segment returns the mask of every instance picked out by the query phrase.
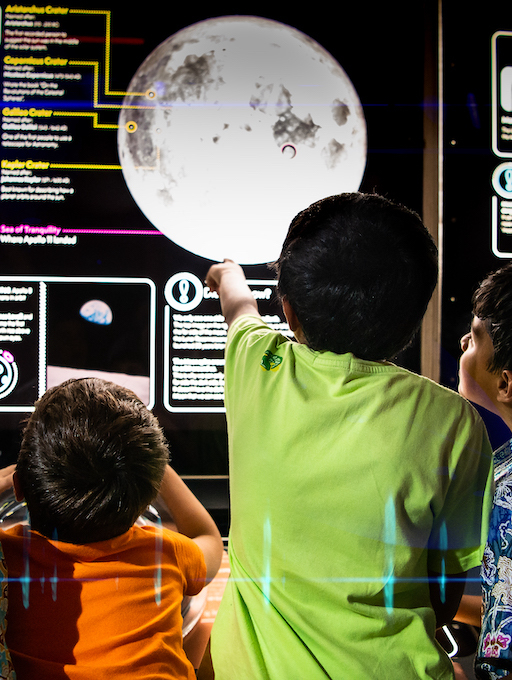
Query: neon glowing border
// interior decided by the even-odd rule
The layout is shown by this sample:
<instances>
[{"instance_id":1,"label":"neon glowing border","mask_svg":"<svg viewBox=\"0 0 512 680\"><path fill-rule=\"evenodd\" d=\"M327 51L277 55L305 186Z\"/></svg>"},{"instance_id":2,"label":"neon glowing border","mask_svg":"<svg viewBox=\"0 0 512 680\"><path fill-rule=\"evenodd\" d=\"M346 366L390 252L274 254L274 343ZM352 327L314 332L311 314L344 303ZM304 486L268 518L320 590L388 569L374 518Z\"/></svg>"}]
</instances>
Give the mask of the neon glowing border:
<instances>
[{"instance_id":1,"label":"neon glowing border","mask_svg":"<svg viewBox=\"0 0 512 680\"><path fill-rule=\"evenodd\" d=\"M167 304L164 309L164 349L163 402L165 408L172 413L225 413L225 406L187 406L179 407L171 405L170 362L171 328L170 329L171 322L170 318L171 314L170 306ZM277 280L248 279L246 283L250 286L276 286Z\"/></svg>"},{"instance_id":2,"label":"neon glowing border","mask_svg":"<svg viewBox=\"0 0 512 680\"><path fill-rule=\"evenodd\" d=\"M512 151L506 152L500 151L498 147L498 130L499 132L498 115L499 106L498 101L498 84L497 61L497 41L499 37L507 37L512 38L512 31L498 31L492 35L491 62L491 87L492 95L491 99L492 119L492 150L495 155L501 158L512 158Z\"/></svg>"},{"instance_id":3,"label":"neon glowing border","mask_svg":"<svg viewBox=\"0 0 512 680\"><path fill-rule=\"evenodd\" d=\"M149 286L150 292L149 319L149 351L150 355L149 372L150 385L149 390L149 400L148 409L154 408L155 404L156 347L155 343L156 337L156 285L151 279L145 278L123 277L68 277L46 276L0 276L0 282L16 282L35 283L39 285L39 334L38 397L46 391L46 317L47 283L92 283L115 284L145 284ZM34 410L34 406L4 406L0 405L0 412L30 412Z\"/></svg>"}]
</instances>

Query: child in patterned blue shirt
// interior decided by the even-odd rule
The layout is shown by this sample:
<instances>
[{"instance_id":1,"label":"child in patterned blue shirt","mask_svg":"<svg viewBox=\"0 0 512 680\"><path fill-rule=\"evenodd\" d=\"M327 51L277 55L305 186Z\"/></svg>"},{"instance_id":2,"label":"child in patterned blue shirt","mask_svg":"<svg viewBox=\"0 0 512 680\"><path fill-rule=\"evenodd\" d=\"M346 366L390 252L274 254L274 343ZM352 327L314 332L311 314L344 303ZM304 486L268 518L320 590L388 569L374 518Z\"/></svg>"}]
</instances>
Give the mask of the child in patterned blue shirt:
<instances>
[{"instance_id":1,"label":"child in patterned blue shirt","mask_svg":"<svg viewBox=\"0 0 512 680\"><path fill-rule=\"evenodd\" d=\"M484 407L500 416L508 427L512 430L512 262L488 276L473 295L473 319L470 332L461 339L463 353L460 364L459 392L469 400ZM488 540L484 555L482 570L482 584L483 594L481 631L475 664L476 677L482 680L495 680L503 678L512 678L512 439L494 451L494 465L496 486Z\"/></svg>"}]
</instances>

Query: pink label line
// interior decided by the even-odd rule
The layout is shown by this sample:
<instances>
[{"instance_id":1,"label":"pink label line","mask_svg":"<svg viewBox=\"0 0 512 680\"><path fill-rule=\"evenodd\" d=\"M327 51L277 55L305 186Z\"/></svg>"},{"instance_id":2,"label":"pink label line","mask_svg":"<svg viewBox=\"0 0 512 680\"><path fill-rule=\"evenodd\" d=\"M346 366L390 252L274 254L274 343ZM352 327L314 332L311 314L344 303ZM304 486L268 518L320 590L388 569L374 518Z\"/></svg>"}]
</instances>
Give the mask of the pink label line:
<instances>
[{"instance_id":1,"label":"pink label line","mask_svg":"<svg viewBox=\"0 0 512 680\"><path fill-rule=\"evenodd\" d=\"M157 231L129 230L119 230L97 229L62 229L61 233L86 234L120 235L129 235L152 236L162 236L162 233Z\"/></svg>"}]
</instances>

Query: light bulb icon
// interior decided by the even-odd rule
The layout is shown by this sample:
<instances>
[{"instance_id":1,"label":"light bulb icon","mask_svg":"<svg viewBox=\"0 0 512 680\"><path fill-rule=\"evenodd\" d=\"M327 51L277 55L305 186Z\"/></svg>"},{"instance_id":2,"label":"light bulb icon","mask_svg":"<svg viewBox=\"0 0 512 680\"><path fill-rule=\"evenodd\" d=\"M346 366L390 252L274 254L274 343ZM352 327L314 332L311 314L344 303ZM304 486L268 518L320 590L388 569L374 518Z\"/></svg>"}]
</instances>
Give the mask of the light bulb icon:
<instances>
[{"instance_id":1,"label":"light bulb icon","mask_svg":"<svg viewBox=\"0 0 512 680\"><path fill-rule=\"evenodd\" d=\"M181 304L185 304L189 302L188 292L190 288L190 284L189 280L185 279L180 279L178 286L180 294L179 301Z\"/></svg>"},{"instance_id":2,"label":"light bulb icon","mask_svg":"<svg viewBox=\"0 0 512 680\"><path fill-rule=\"evenodd\" d=\"M509 168L504 171L505 185L505 191L510 192L512 192L512 169Z\"/></svg>"}]
</instances>

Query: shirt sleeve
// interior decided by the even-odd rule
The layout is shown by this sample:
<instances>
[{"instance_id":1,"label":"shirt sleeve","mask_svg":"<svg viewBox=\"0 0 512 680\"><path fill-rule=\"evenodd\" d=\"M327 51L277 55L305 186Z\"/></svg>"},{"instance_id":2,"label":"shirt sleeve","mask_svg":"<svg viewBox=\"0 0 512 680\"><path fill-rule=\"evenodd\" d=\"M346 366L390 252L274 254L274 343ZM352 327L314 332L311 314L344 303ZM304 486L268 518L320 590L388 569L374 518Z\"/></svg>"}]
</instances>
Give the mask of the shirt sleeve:
<instances>
[{"instance_id":1,"label":"shirt sleeve","mask_svg":"<svg viewBox=\"0 0 512 680\"><path fill-rule=\"evenodd\" d=\"M193 540L180 534L176 534L174 538L175 540L175 548L178 565L183 575L186 585L185 590L185 594L190 596L198 594L206 584L206 565L202 551Z\"/></svg>"},{"instance_id":2,"label":"shirt sleeve","mask_svg":"<svg viewBox=\"0 0 512 680\"><path fill-rule=\"evenodd\" d=\"M494 489L492 457L492 451L484 425L477 413L469 404L464 403L465 411L461 414L459 425L447 447L449 451L445 474L446 486L442 507L434 509L434 523L429 542L429 568L439 573L460 573L474 567L480 566L487 537Z\"/></svg>"},{"instance_id":3,"label":"shirt sleeve","mask_svg":"<svg viewBox=\"0 0 512 680\"><path fill-rule=\"evenodd\" d=\"M234 351L237 349L241 349L246 345L250 345L261 340L262 336L266 336L270 333L273 333L267 324L263 321L261 317L254 315L241 315L233 322L228 330L226 352ZM284 341L287 340L279 334L275 334Z\"/></svg>"},{"instance_id":4,"label":"shirt sleeve","mask_svg":"<svg viewBox=\"0 0 512 680\"><path fill-rule=\"evenodd\" d=\"M231 382L244 381L244 372L246 365L253 367L255 361L259 364L263 362L265 356L271 356L283 349L283 345L289 346L292 341L271 328L259 316L247 315L242 315L235 320L228 330L227 341L225 353L225 368L226 384L228 388Z\"/></svg>"}]
</instances>

